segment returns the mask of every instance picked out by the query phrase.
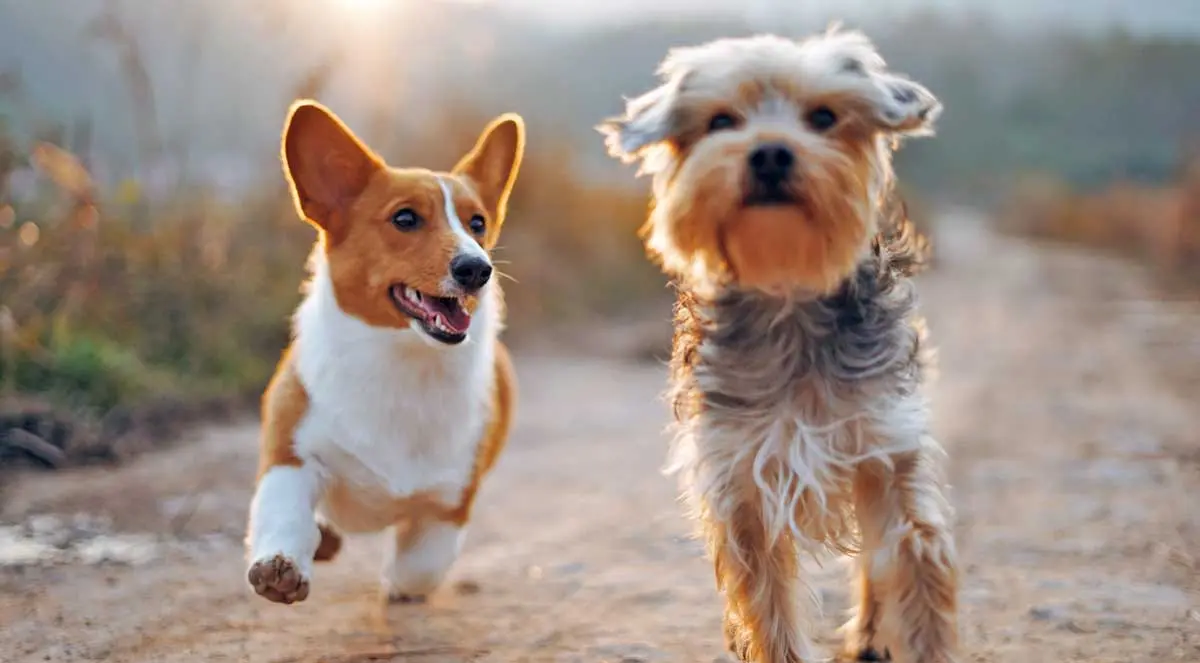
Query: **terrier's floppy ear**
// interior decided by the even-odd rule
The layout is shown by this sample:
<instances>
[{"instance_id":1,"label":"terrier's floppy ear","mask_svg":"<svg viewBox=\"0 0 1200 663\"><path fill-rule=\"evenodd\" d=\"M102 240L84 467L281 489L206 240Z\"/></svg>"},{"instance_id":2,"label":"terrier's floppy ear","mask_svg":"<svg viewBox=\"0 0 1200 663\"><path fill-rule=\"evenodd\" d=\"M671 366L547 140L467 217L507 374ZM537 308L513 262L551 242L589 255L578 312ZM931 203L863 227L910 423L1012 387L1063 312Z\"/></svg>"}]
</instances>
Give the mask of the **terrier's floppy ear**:
<instances>
[{"instance_id":1,"label":"terrier's floppy ear","mask_svg":"<svg viewBox=\"0 0 1200 663\"><path fill-rule=\"evenodd\" d=\"M884 72L871 72L875 90L870 100L876 120L882 129L902 135L915 136L932 134L934 123L943 109L940 101L925 87L903 76Z\"/></svg>"},{"instance_id":2,"label":"terrier's floppy ear","mask_svg":"<svg viewBox=\"0 0 1200 663\"><path fill-rule=\"evenodd\" d=\"M289 109L282 133L281 157L285 174L297 209L300 215L325 231L337 235L343 230L346 208L366 187L372 175L384 167L384 162L359 140L353 133L331 110L313 100L297 100Z\"/></svg>"},{"instance_id":3,"label":"terrier's floppy ear","mask_svg":"<svg viewBox=\"0 0 1200 663\"><path fill-rule=\"evenodd\" d=\"M677 81L669 81L635 98L627 100L624 115L607 119L595 128L605 136L605 144L609 155L629 164L641 158L646 149L665 140L670 136L673 109L678 86Z\"/></svg>"},{"instance_id":4,"label":"terrier's floppy ear","mask_svg":"<svg viewBox=\"0 0 1200 663\"><path fill-rule=\"evenodd\" d=\"M522 117L515 113L505 113L492 120L481 133L471 151L461 158L451 171L464 176L476 184L484 204L494 217L494 225L502 224L507 208L507 203L518 174L525 150L525 126Z\"/></svg>"},{"instance_id":5,"label":"terrier's floppy ear","mask_svg":"<svg viewBox=\"0 0 1200 663\"><path fill-rule=\"evenodd\" d=\"M658 86L633 99L626 99L625 115L609 118L595 128L605 136L605 142L609 155L626 163L631 163L646 156L647 150L670 138L676 123L676 110L680 92L693 71L690 59L697 49L685 47L672 49L660 65L657 71L662 83Z\"/></svg>"},{"instance_id":6,"label":"terrier's floppy ear","mask_svg":"<svg viewBox=\"0 0 1200 663\"><path fill-rule=\"evenodd\" d=\"M925 87L900 74L891 72L869 38L859 31L845 31L835 24L826 33L806 43L836 65L841 77L867 107L870 121L880 130L897 135L923 135L932 133L934 123L943 108L937 98Z\"/></svg>"}]
</instances>

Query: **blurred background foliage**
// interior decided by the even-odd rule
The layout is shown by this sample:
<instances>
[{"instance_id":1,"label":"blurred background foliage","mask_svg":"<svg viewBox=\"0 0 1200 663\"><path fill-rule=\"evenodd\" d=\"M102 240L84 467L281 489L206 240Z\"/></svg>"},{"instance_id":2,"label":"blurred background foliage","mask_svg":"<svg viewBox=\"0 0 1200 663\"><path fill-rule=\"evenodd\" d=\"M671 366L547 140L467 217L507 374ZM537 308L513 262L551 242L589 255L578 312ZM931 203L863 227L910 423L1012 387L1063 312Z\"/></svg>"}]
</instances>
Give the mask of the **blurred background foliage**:
<instances>
[{"instance_id":1,"label":"blurred background foliage","mask_svg":"<svg viewBox=\"0 0 1200 663\"><path fill-rule=\"evenodd\" d=\"M1064 16L1037 15L1030 3L981 2L942 11L916 1L890 3L886 13L856 4L807 12L785 3L748 3L756 12L727 10L729 3L699 2L688 12L582 16L522 2L439 2L408 0L180 0L0 0L0 385L9 411L46 402L88 420L147 403L194 403L255 397L284 347L313 232L294 217L277 163L278 129L288 102L313 96L330 105L393 163L446 168L469 146L488 118L507 109L524 113L530 126L529 150L498 255L511 310L509 339L519 345L605 317L634 318L647 311L665 320L669 294L658 271L646 261L635 232L646 212L646 183L606 157L592 125L621 109L621 99L653 85L653 68L669 46L765 30L799 36L822 28L834 10L872 36L892 65L929 85L947 106L937 139L913 143L900 154L899 168L919 211L942 201L987 208L1011 232L1094 245L1149 262L1182 287L1195 287L1200 255L1200 19L1182 3L1146 0L1112 21L1078 3Z\"/></svg>"}]
</instances>

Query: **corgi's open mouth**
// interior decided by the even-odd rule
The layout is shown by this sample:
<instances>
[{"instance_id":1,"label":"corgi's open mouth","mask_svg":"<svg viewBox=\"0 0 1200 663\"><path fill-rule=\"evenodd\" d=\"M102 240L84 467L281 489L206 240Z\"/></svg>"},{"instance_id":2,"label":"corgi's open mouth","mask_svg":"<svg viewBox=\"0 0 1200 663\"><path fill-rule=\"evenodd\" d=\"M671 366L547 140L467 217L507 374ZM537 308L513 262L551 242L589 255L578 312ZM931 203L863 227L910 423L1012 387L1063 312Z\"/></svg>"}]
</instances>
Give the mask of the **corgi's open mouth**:
<instances>
[{"instance_id":1,"label":"corgi's open mouth","mask_svg":"<svg viewBox=\"0 0 1200 663\"><path fill-rule=\"evenodd\" d=\"M419 323L426 334L443 343L451 345L460 343L466 338L472 316L464 309L461 299L450 297L440 297L421 292L402 284L395 284L390 289L391 298L398 309Z\"/></svg>"}]
</instances>

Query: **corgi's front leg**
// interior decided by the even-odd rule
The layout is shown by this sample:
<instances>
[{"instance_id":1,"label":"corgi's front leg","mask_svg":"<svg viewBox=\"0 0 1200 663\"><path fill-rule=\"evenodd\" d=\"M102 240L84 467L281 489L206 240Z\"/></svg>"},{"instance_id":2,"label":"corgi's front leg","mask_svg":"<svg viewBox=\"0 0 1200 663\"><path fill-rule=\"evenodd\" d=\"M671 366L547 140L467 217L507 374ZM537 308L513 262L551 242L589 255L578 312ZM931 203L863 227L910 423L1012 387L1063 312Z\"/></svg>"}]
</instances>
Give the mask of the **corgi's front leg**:
<instances>
[{"instance_id":1,"label":"corgi's front leg","mask_svg":"<svg viewBox=\"0 0 1200 663\"><path fill-rule=\"evenodd\" d=\"M487 424L476 451L471 478L461 496L459 505L448 512L410 516L396 523L388 537L383 574L383 588L390 602L421 602L441 584L461 551L471 513L483 479L491 470L507 442L515 408L516 378L508 349L497 341L494 363L495 381L492 390Z\"/></svg>"},{"instance_id":2,"label":"corgi's front leg","mask_svg":"<svg viewBox=\"0 0 1200 663\"><path fill-rule=\"evenodd\" d=\"M260 481L251 507L249 545L250 566L246 577L258 594L272 601L288 604L304 600L308 595L313 562L321 537L314 515L315 504L320 492L320 478L313 467L306 465L293 466L278 465L269 469Z\"/></svg>"},{"instance_id":3,"label":"corgi's front leg","mask_svg":"<svg viewBox=\"0 0 1200 663\"><path fill-rule=\"evenodd\" d=\"M442 582L459 555L465 536L465 524L427 517L410 519L399 522L388 535L383 576L383 588L390 602L403 603L423 602Z\"/></svg>"},{"instance_id":4,"label":"corgi's front leg","mask_svg":"<svg viewBox=\"0 0 1200 663\"><path fill-rule=\"evenodd\" d=\"M246 578L258 594L274 602L289 604L304 600L309 594L312 567L322 536L315 519L315 508L322 491L322 474L319 467L298 457L294 447L294 432L308 408L308 398L296 375L289 354L285 356L263 398L263 427L260 451L259 478L254 498L251 504L247 540L249 564Z\"/></svg>"}]
</instances>

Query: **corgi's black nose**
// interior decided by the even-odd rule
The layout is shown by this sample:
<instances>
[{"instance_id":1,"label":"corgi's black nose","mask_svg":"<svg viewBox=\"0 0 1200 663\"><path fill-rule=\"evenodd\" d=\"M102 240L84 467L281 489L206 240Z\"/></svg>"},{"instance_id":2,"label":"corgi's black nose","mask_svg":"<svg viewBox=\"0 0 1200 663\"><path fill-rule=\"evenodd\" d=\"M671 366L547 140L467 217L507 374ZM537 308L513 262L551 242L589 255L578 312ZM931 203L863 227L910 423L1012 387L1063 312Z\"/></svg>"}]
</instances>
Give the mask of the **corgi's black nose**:
<instances>
[{"instance_id":1,"label":"corgi's black nose","mask_svg":"<svg viewBox=\"0 0 1200 663\"><path fill-rule=\"evenodd\" d=\"M488 260L482 257L469 255L459 255L450 262L450 269L453 279L466 290L473 291L480 289L488 282L493 270L492 266Z\"/></svg>"}]
</instances>

